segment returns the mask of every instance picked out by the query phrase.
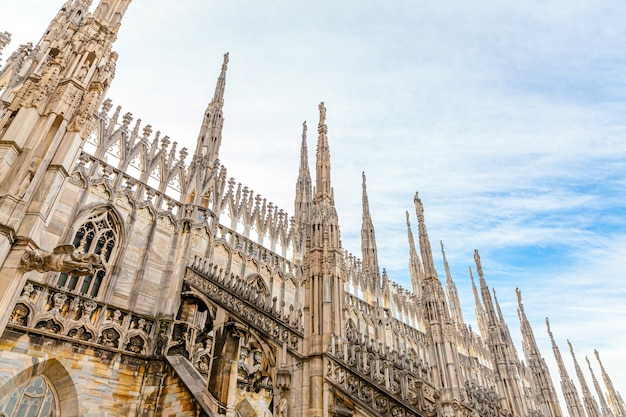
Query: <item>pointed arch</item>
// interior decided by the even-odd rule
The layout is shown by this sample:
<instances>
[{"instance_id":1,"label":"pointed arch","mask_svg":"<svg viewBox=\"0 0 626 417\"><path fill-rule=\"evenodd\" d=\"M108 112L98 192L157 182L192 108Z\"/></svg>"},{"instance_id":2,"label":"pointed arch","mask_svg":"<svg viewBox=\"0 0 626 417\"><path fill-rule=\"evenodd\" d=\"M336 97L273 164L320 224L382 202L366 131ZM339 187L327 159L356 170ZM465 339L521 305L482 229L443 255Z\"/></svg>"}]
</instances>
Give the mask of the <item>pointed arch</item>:
<instances>
[{"instance_id":1,"label":"pointed arch","mask_svg":"<svg viewBox=\"0 0 626 417\"><path fill-rule=\"evenodd\" d=\"M149 204L143 204L138 208L137 212L139 216L144 218L148 220L149 221L153 221L156 219L157 215L156 210Z\"/></svg>"},{"instance_id":2,"label":"pointed arch","mask_svg":"<svg viewBox=\"0 0 626 417\"><path fill-rule=\"evenodd\" d=\"M110 276L124 239L124 228L120 215L115 208L108 204L88 208L77 215L74 228L75 232L71 242L78 252L86 254L92 253L98 255L101 259L101 265L92 276L73 276L66 273L60 273L56 279L56 286L68 291L91 297L97 297L106 278Z\"/></svg>"},{"instance_id":3,"label":"pointed arch","mask_svg":"<svg viewBox=\"0 0 626 417\"><path fill-rule=\"evenodd\" d=\"M270 293L268 285L260 274L254 273L246 278L248 289L249 287L251 296L249 297L250 301L254 302L259 301L264 301L268 299L270 295Z\"/></svg>"},{"instance_id":4,"label":"pointed arch","mask_svg":"<svg viewBox=\"0 0 626 417\"><path fill-rule=\"evenodd\" d=\"M20 387L26 389L29 385L41 378L55 398L57 410L55 417L79 417L79 407L76 389L73 381L66 369L55 357L36 364L22 371L0 386L0 407L3 407L8 396L19 392ZM42 401L46 400L45 393Z\"/></svg>"},{"instance_id":5,"label":"pointed arch","mask_svg":"<svg viewBox=\"0 0 626 417\"><path fill-rule=\"evenodd\" d=\"M93 342L96 334L94 327L87 323L80 323L69 328L67 334L69 337L82 340L84 341Z\"/></svg>"},{"instance_id":6,"label":"pointed arch","mask_svg":"<svg viewBox=\"0 0 626 417\"><path fill-rule=\"evenodd\" d=\"M115 348L119 348L121 336L121 332L115 329L119 326L110 326L103 329L100 334L99 339L98 337L97 343L102 345Z\"/></svg>"},{"instance_id":7,"label":"pointed arch","mask_svg":"<svg viewBox=\"0 0 626 417\"><path fill-rule=\"evenodd\" d=\"M27 326L32 319L31 312L36 310L32 307L32 303L18 302L14 308L9 319L9 322L17 324L23 326Z\"/></svg>"},{"instance_id":8,"label":"pointed arch","mask_svg":"<svg viewBox=\"0 0 626 417\"><path fill-rule=\"evenodd\" d=\"M57 317L52 317L48 319L42 319L35 325L35 329L44 329L48 332L58 334L64 334L64 327L62 322L57 319Z\"/></svg>"},{"instance_id":9,"label":"pointed arch","mask_svg":"<svg viewBox=\"0 0 626 417\"><path fill-rule=\"evenodd\" d=\"M126 340L122 345L125 350L133 353L140 354L144 354L145 350L148 345L148 342L146 338L140 330L133 330L127 335Z\"/></svg>"}]
</instances>

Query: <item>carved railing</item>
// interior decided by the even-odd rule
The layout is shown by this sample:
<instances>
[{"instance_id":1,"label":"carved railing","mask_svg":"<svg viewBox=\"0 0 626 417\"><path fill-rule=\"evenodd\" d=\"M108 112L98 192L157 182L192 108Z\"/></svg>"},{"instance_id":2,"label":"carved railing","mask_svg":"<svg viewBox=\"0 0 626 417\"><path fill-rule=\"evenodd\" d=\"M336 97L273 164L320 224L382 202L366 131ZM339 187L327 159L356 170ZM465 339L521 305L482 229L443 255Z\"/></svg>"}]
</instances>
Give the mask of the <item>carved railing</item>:
<instances>
[{"instance_id":1,"label":"carved railing","mask_svg":"<svg viewBox=\"0 0 626 417\"><path fill-rule=\"evenodd\" d=\"M189 152L184 148L177 152L177 144L158 132L154 133L150 125L141 126L141 120L137 119L132 128L133 117L130 112L121 116L121 107L118 106L111 116L107 115L112 107L111 100L106 100L96 117L97 121L95 130L89 137L84 151L83 166L88 159L102 167L98 172L108 172L124 179L113 183L117 185L125 184L137 191L137 199L146 198L150 195L159 197L154 201L160 205L157 209L162 209L161 201L181 207L189 201L181 201L181 197L189 193L196 167L190 168L185 160ZM215 214L226 213L230 219L231 224L225 225L232 228L239 223L244 225L244 234L247 238L250 230L256 230L260 235L268 238L272 247L277 243L285 247L294 247L294 219L286 212L241 183L237 183L233 177L226 181L226 168L217 162L214 167L210 178L204 180L213 182L210 208ZM76 176L75 181L80 181L80 176Z\"/></svg>"},{"instance_id":2,"label":"carved railing","mask_svg":"<svg viewBox=\"0 0 626 417\"><path fill-rule=\"evenodd\" d=\"M23 288L9 319L8 328L33 333L38 333L80 344L103 348L107 350L126 352L139 355L152 355L157 344L152 342L157 323L150 317L143 316L66 291L28 281Z\"/></svg>"},{"instance_id":3,"label":"carved railing","mask_svg":"<svg viewBox=\"0 0 626 417\"><path fill-rule=\"evenodd\" d=\"M367 338L362 338L358 335L348 330L348 337L344 338L336 336L332 336L332 341L327 353L347 364L355 370L365 376L382 384L387 388L393 391L394 383L390 375L381 375L380 371L383 363L393 366L397 372L408 373L421 380L432 383L429 364L420 359L417 355L412 355L406 352L399 352L391 349L387 346L383 347L381 343L371 343Z\"/></svg>"},{"instance_id":4,"label":"carved railing","mask_svg":"<svg viewBox=\"0 0 626 417\"><path fill-rule=\"evenodd\" d=\"M104 200L111 201L123 208L129 210L141 207L148 207L150 213L156 217L168 214L174 218L178 215L184 218L187 213L182 212L183 205L177 200L160 191L141 182L119 169L115 168L87 153L83 152L79 158L78 162L70 178L70 182L82 188L86 188ZM204 217L210 216L207 212Z\"/></svg>"},{"instance_id":5,"label":"carved railing","mask_svg":"<svg viewBox=\"0 0 626 417\"><path fill-rule=\"evenodd\" d=\"M193 264L187 267L184 279L185 283L199 291L234 316L255 329L268 338L280 343L285 342L290 350L297 352L301 351L303 335L303 323L302 310L290 305L288 313L277 307L277 297L273 297L256 292L246 281L233 274L227 276L219 266L196 257Z\"/></svg>"},{"instance_id":6,"label":"carved railing","mask_svg":"<svg viewBox=\"0 0 626 417\"><path fill-rule=\"evenodd\" d=\"M422 346L426 346L426 335L417 329L399 320L392 315L389 309L375 306L347 292L344 292L344 306L349 309L360 312L367 317L371 317L373 320L377 320L381 319L388 323L393 330L402 335L417 345Z\"/></svg>"},{"instance_id":7,"label":"carved railing","mask_svg":"<svg viewBox=\"0 0 626 417\"><path fill-rule=\"evenodd\" d=\"M487 388L472 382L466 381L459 397L445 402L441 401L441 394L434 385L428 364L417 360L412 360L406 353L400 354L378 345L359 343L358 336L351 334L357 341L333 336L331 345L326 353L326 379L353 399L377 415L384 416L423 417L434 416L442 406L450 406L459 410L462 416L477 415L491 417L513 417L502 406L502 399L493 388Z\"/></svg>"},{"instance_id":8,"label":"carved railing","mask_svg":"<svg viewBox=\"0 0 626 417\"><path fill-rule=\"evenodd\" d=\"M279 254L269 248L250 239L223 225L218 225L217 232L216 241L222 240L228 243L233 251L240 251L246 259L254 259L262 263L266 264L273 269L280 270L284 277L295 273L296 269L296 264L285 257L284 254Z\"/></svg>"},{"instance_id":9,"label":"carved railing","mask_svg":"<svg viewBox=\"0 0 626 417\"><path fill-rule=\"evenodd\" d=\"M394 358L383 356L375 351L369 350L363 346L345 341L337 344L335 339L325 358L326 380L376 415L381 416L413 417L422 416L430 417L437 414L437 402L439 395L433 384L425 380L429 370L424 369L424 373L420 376L421 370L405 368L398 357Z\"/></svg>"},{"instance_id":10,"label":"carved railing","mask_svg":"<svg viewBox=\"0 0 626 417\"><path fill-rule=\"evenodd\" d=\"M112 101L107 99L103 104L100 112L97 116L97 123L93 133L89 136L87 150L93 147L93 155L100 160L108 162L111 166L134 176L136 180L146 183L152 182L158 190L179 193L184 192L184 187L187 170L185 159L188 153L185 147L180 150L177 157L176 152L177 142L171 142L167 135L162 138L159 131L152 135L153 131L151 125L146 125L141 129L141 119L137 119L132 129L130 126L134 119L131 113L125 113L120 120L121 106L118 106L109 118L108 113L112 107Z\"/></svg>"},{"instance_id":11,"label":"carved railing","mask_svg":"<svg viewBox=\"0 0 626 417\"><path fill-rule=\"evenodd\" d=\"M513 414L502 407L502 399L493 388L487 388L480 386L473 382L465 381L465 390L467 397L466 407L473 409L477 415L488 417L513 417ZM530 411L529 417L533 415L536 411Z\"/></svg>"}]
</instances>

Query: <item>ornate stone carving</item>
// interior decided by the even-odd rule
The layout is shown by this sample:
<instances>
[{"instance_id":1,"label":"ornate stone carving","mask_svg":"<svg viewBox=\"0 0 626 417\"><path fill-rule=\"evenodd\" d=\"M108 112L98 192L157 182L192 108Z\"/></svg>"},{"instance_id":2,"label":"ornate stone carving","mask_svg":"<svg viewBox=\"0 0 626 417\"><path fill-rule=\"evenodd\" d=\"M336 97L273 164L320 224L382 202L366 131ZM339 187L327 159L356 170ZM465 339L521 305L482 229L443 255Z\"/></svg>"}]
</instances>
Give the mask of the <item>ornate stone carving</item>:
<instances>
[{"instance_id":1,"label":"ornate stone carving","mask_svg":"<svg viewBox=\"0 0 626 417\"><path fill-rule=\"evenodd\" d=\"M86 326L81 326L81 327L73 329L68 332L68 336L74 338L79 339L85 341L90 341L93 337L93 335L84 327Z\"/></svg>"},{"instance_id":2,"label":"ornate stone carving","mask_svg":"<svg viewBox=\"0 0 626 417\"><path fill-rule=\"evenodd\" d=\"M119 343L120 334L115 330L111 328L106 328L102 333L98 342L99 343L105 346L117 348Z\"/></svg>"},{"instance_id":3,"label":"ornate stone carving","mask_svg":"<svg viewBox=\"0 0 626 417\"><path fill-rule=\"evenodd\" d=\"M35 270L39 272L60 272L75 276L86 276L94 274L95 270L102 266L102 261L99 255L95 254L80 254L73 245L60 245L55 248L52 253L42 252L35 250L25 252L21 259L20 264L25 271L30 271Z\"/></svg>"},{"instance_id":4,"label":"ornate stone carving","mask_svg":"<svg viewBox=\"0 0 626 417\"><path fill-rule=\"evenodd\" d=\"M28 317L30 313L29 309L23 304L17 304L13 310L9 320L11 322L22 326L26 326Z\"/></svg>"},{"instance_id":5,"label":"ornate stone carving","mask_svg":"<svg viewBox=\"0 0 626 417\"><path fill-rule=\"evenodd\" d=\"M476 385L474 382L464 381L465 388L468 398L469 406L478 412L482 416L495 417L503 415L503 412L498 394L492 389L488 389L484 387Z\"/></svg>"},{"instance_id":6,"label":"ornate stone carving","mask_svg":"<svg viewBox=\"0 0 626 417\"><path fill-rule=\"evenodd\" d=\"M211 275L213 265L209 263L201 269L200 260L196 260L196 264L186 270L185 282L200 291L212 300L228 309L235 315L240 317L252 326L278 341L287 341L292 349L297 349L301 346L302 332L302 313L300 309L293 323L286 322L273 315L271 302L257 302L264 297L257 297L256 302L249 300L250 293L248 283L237 277L231 277L229 282L221 280L219 276ZM244 297L248 289L248 298Z\"/></svg>"},{"instance_id":7,"label":"ornate stone carving","mask_svg":"<svg viewBox=\"0 0 626 417\"><path fill-rule=\"evenodd\" d=\"M126 350L135 353L139 353L137 354L143 353L145 342L139 335L137 335L130 338L129 341L126 346Z\"/></svg>"},{"instance_id":8,"label":"ornate stone carving","mask_svg":"<svg viewBox=\"0 0 626 417\"><path fill-rule=\"evenodd\" d=\"M89 322L91 319L91 315L93 312L97 307L97 303L95 301L91 300L87 300L83 302L82 307L83 313L81 319L81 320L85 322Z\"/></svg>"},{"instance_id":9,"label":"ornate stone carving","mask_svg":"<svg viewBox=\"0 0 626 417\"><path fill-rule=\"evenodd\" d=\"M288 415L288 401L286 397L280 396L276 405L275 410L275 416L278 417L287 417Z\"/></svg>"}]
</instances>

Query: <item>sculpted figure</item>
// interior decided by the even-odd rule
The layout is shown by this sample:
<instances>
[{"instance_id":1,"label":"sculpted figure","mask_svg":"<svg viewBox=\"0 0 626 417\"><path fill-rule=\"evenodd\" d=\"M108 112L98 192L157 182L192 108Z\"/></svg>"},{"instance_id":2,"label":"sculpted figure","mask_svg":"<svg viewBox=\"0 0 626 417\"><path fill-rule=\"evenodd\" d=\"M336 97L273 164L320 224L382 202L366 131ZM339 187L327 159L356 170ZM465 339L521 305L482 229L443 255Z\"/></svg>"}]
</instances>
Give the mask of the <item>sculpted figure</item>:
<instances>
[{"instance_id":1,"label":"sculpted figure","mask_svg":"<svg viewBox=\"0 0 626 417\"><path fill-rule=\"evenodd\" d=\"M27 190L35 175L36 170L38 162L37 160L33 160L30 165L27 172L17 189L16 196L23 197Z\"/></svg>"},{"instance_id":2,"label":"sculpted figure","mask_svg":"<svg viewBox=\"0 0 626 417\"><path fill-rule=\"evenodd\" d=\"M322 124L325 122L326 116L326 109L324 103L325 102L321 102L318 107L320 115L320 124Z\"/></svg>"},{"instance_id":3,"label":"sculpted figure","mask_svg":"<svg viewBox=\"0 0 626 417\"><path fill-rule=\"evenodd\" d=\"M277 404L276 409L276 416L279 417L287 417L288 407L288 400L284 397L281 396L280 399Z\"/></svg>"},{"instance_id":4,"label":"sculpted figure","mask_svg":"<svg viewBox=\"0 0 626 417\"><path fill-rule=\"evenodd\" d=\"M85 276L92 275L98 267L102 267L102 262L100 256L96 254L80 254L73 245L60 245L54 249L52 253L41 252L37 251L26 251L21 259L21 266L27 271L36 270L39 272L47 272L51 271L65 273L75 276Z\"/></svg>"},{"instance_id":5,"label":"sculpted figure","mask_svg":"<svg viewBox=\"0 0 626 417\"><path fill-rule=\"evenodd\" d=\"M82 81L88 73L90 65L91 65L90 61L86 61L81 67L78 73L78 79Z\"/></svg>"}]
</instances>

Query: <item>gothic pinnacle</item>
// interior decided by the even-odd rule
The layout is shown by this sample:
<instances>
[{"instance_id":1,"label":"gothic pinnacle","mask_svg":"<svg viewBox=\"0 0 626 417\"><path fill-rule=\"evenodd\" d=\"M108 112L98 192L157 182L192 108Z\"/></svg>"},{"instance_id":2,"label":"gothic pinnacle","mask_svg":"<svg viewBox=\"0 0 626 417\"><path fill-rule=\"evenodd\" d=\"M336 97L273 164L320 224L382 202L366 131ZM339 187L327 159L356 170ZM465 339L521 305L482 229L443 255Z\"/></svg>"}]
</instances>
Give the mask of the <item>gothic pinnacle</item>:
<instances>
[{"instance_id":1,"label":"gothic pinnacle","mask_svg":"<svg viewBox=\"0 0 626 417\"><path fill-rule=\"evenodd\" d=\"M607 403L605 396L592 368L589 358L585 355L585 359L587 363L588 367L590 373L592 378L592 382L596 391L600 404L601 409L603 417L613 417L613 413Z\"/></svg>"},{"instance_id":2,"label":"gothic pinnacle","mask_svg":"<svg viewBox=\"0 0 626 417\"><path fill-rule=\"evenodd\" d=\"M440 243L446 277L446 293L448 300L449 309L452 317L458 327L462 327L464 324L463 316L457 289L452 278L444 247L443 241L440 241Z\"/></svg>"},{"instance_id":3,"label":"gothic pinnacle","mask_svg":"<svg viewBox=\"0 0 626 417\"><path fill-rule=\"evenodd\" d=\"M601 369L602 377L606 387L607 391L607 398L612 411L614 415L622 417L622 416L626 416L626 407L620 395L614 387L613 383L605 369L601 360L597 349L594 349L594 353L599 364Z\"/></svg>"},{"instance_id":4,"label":"gothic pinnacle","mask_svg":"<svg viewBox=\"0 0 626 417\"><path fill-rule=\"evenodd\" d=\"M445 273L446 273L446 281L451 283L452 279L450 270L445 251L444 245L442 240L440 240L440 244L442 255Z\"/></svg>"},{"instance_id":5,"label":"gothic pinnacle","mask_svg":"<svg viewBox=\"0 0 626 417\"><path fill-rule=\"evenodd\" d=\"M366 186L366 176L364 170L362 173L362 198L363 216L364 220L366 216L369 216L369 205Z\"/></svg>"},{"instance_id":6,"label":"gothic pinnacle","mask_svg":"<svg viewBox=\"0 0 626 417\"><path fill-rule=\"evenodd\" d=\"M516 287L516 293L519 307L517 311L520 323L520 327L522 338L523 351L526 358L526 363L534 371L530 374L535 383L537 399L540 405L545 411L544 416L549 417L561 417L562 413L556 392L545 361L540 352L531 326L525 314L522 302L522 295L520 290Z\"/></svg>"},{"instance_id":7,"label":"gothic pinnacle","mask_svg":"<svg viewBox=\"0 0 626 417\"><path fill-rule=\"evenodd\" d=\"M574 352L573 346L569 340L567 340L568 345L570 350L574 365L581 389L583 402L588 417L600 417L600 411L598 405L592 395L585 379Z\"/></svg>"},{"instance_id":8,"label":"gothic pinnacle","mask_svg":"<svg viewBox=\"0 0 626 417\"><path fill-rule=\"evenodd\" d=\"M316 178L315 201L324 200L331 202L333 201L331 186L330 184L331 176L330 155L327 134L326 117L326 108L324 102L321 102L318 107L319 111L318 140L316 158Z\"/></svg>"},{"instance_id":9,"label":"gothic pinnacle","mask_svg":"<svg viewBox=\"0 0 626 417\"><path fill-rule=\"evenodd\" d=\"M489 289L485 280L482 268L479 252L476 248L474 251L474 257L476 265L478 276L479 274L479 280L484 307L488 318L491 324L497 323L496 313Z\"/></svg>"},{"instance_id":10,"label":"gothic pinnacle","mask_svg":"<svg viewBox=\"0 0 626 417\"><path fill-rule=\"evenodd\" d=\"M414 202L416 213L418 219L419 241L424 271L424 278L427 279L433 278L437 279L437 276L432 255L432 252L428 236L424 218L424 207L417 191L414 197Z\"/></svg>"},{"instance_id":11,"label":"gothic pinnacle","mask_svg":"<svg viewBox=\"0 0 626 417\"><path fill-rule=\"evenodd\" d=\"M221 68L221 72L217 82L216 88L214 93L213 102L218 102L223 103L225 87L226 74L228 66L229 58L229 52L226 52L223 57L223 63Z\"/></svg>"},{"instance_id":12,"label":"gothic pinnacle","mask_svg":"<svg viewBox=\"0 0 626 417\"><path fill-rule=\"evenodd\" d=\"M498 314L498 316L501 322L504 323L504 317L497 298L496 289L494 288L492 288L493 296L496 307Z\"/></svg>"},{"instance_id":13,"label":"gothic pinnacle","mask_svg":"<svg viewBox=\"0 0 626 417\"><path fill-rule=\"evenodd\" d=\"M209 169L215 165L215 162L219 156L219 150L221 145L223 124L224 123L223 114L224 95L225 89L227 64L229 60L229 53L225 53L220 75L219 76L216 85L213 98L206 108L200 131L198 137L196 152L194 159L205 159L208 164Z\"/></svg>"},{"instance_id":14,"label":"gothic pinnacle","mask_svg":"<svg viewBox=\"0 0 626 417\"><path fill-rule=\"evenodd\" d=\"M579 396L575 386L569 376L559 349L557 346L550 328L550 323L548 318L546 318L546 325L548 333L550 337L554 355L558 367L561 380L561 387L562 391L570 417L585 417L585 413Z\"/></svg>"},{"instance_id":15,"label":"gothic pinnacle","mask_svg":"<svg viewBox=\"0 0 626 417\"><path fill-rule=\"evenodd\" d=\"M468 267L474 298L475 304L475 313L477 321L479 333L485 338L488 336L488 321L487 316L480 298L478 290L475 283L471 267Z\"/></svg>"},{"instance_id":16,"label":"gothic pinnacle","mask_svg":"<svg viewBox=\"0 0 626 417\"><path fill-rule=\"evenodd\" d=\"M366 180L365 171L362 174L362 220L361 239L362 257L364 269L368 275L367 280L371 288L378 290L380 287L380 276L377 253L377 248L374 228L370 213L366 185Z\"/></svg>"},{"instance_id":17,"label":"gothic pinnacle","mask_svg":"<svg viewBox=\"0 0 626 417\"><path fill-rule=\"evenodd\" d=\"M308 161L307 136L307 125L305 120L303 124L299 172L296 184L296 195L294 209L295 222L301 226L309 223L312 198L312 187ZM303 232L303 239L306 234Z\"/></svg>"},{"instance_id":18,"label":"gothic pinnacle","mask_svg":"<svg viewBox=\"0 0 626 417\"><path fill-rule=\"evenodd\" d=\"M310 176L308 160L307 134L307 123L308 122L304 121L302 126L302 137L300 155L300 161L298 183L302 181L306 181L309 189L310 187Z\"/></svg>"},{"instance_id":19,"label":"gothic pinnacle","mask_svg":"<svg viewBox=\"0 0 626 417\"><path fill-rule=\"evenodd\" d=\"M410 216L408 211L406 211L406 220L408 236L409 250L410 254L409 261L410 276L413 292L417 297L421 296L421 292L423 276L423 270L422 263L418 254L416 250L414 238L411 228L410 220Z\"/></svg>"},{"instance_id":20,"label":"gothic pinnacle","mask_svg":"<svg viewBox=\"0 0 626 417\"><path fill-rule=\"evenodd\" d=\"M303 122L302 137L301 149L300 170L304 169L308 170L308 160L307 137L307 122L305 121Z\"/></svg>"}]
</instances>

